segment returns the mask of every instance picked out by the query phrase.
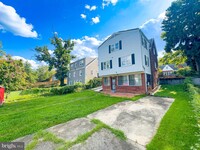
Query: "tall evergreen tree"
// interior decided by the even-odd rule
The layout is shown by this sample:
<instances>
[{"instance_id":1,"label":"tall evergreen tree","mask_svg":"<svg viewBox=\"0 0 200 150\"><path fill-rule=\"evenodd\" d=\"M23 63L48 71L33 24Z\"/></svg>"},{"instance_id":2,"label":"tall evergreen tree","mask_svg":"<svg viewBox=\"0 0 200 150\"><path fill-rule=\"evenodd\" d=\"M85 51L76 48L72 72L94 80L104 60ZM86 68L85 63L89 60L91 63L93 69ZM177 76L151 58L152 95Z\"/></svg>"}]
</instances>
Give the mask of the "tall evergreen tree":
<instances>
[{"instance_id":1,"label":"tall evergreen tree","mask_svg":"<svg viewBox=\"0 0 200 150\"><path fill-rule=\"evenodd\" d=\"M198 71L200 76L200 22L200 1L198 0L178 0L174 2L173 2L171 6L166 10L166 17L163 21L162 24L162 28L163 32L162 37L166 43L165 50L166 52L170 52L172 50L183 50L184 53L187 57L187 62L194 70Z\"/></svg>"},{"instance_id":2,"label":"tall evergreen tree","mask_svg":"<svg viewBox=\"0 0 200 150\"><path fill-rule=\"evenodd\" d=\"M36 59L39 61L43 61L47 63L49 66L49 70L52 70L54 67L56 70L56 75L55 73L56 78L60 80L60 85L63 86L64 84L64 80L67 76L67 74L69 70L69 66L71 59L75 58L75 56L71 55L71 53L74 47L74 42L70 40L63 40L60 38L55 34L53 38L51 40L51 44L54 45L55 48L52 55L51 56L50 51L47 46L40 47L36 47L35 49L37 53L36 55Z\"/></svg>"}]
</instances>

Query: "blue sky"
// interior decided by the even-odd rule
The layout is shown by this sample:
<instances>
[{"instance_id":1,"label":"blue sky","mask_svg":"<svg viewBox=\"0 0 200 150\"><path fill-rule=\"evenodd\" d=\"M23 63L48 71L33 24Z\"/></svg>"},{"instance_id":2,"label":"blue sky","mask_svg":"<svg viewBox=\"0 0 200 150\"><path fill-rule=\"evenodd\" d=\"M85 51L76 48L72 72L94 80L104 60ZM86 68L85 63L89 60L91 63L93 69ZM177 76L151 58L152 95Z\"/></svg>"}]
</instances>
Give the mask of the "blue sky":
<instances>
[{"instance_id":1,"label":"blue sky","mask_svg":"<svg viewBox=\"0 0 200 150\"><path fill-rule=\"evenodd\" d=\"M37 46L41 46L48 45L50 50L54 48L49 44L49 40L55 31L57 34L64 39L73 39L76 43L74 53L79 58L87 56L97 56L97 46L108 36L115 32L122 30L141 27L140 28L144 31L148 38L155 38L158 51L161 52L164 46L164 42L160 39L161 27L161 22L164 17L165 10L170 6L172 0L75 0L19 0L0 0L0 40L3 44L3 49L7 54L11 54L16 59L22 58L29 61L35 68L39 63L34 61L34 53L35 55L34 48Z\"/></svg>"}]
</instances>

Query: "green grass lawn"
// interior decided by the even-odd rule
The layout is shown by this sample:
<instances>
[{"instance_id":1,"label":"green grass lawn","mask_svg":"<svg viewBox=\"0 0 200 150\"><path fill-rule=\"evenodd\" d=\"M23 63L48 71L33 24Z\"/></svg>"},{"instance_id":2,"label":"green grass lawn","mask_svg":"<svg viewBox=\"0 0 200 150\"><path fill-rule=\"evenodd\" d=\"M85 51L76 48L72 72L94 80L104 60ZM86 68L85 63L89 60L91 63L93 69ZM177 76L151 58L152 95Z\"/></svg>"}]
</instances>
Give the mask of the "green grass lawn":
<instances>
[{"instance_id":1,"label":"green grass lawn","mask_svg":"<svg viewBox=\"0 0 200 150\"><path fill-rule=\"evenodd\" d=\"M189 94L185 91L184 90L183 85L170 85L166 86L162 86L161 90L155 95L158 96L171 97L175 99L174 103L172 105L162 120L159 128L156 135L155 136L151 142L147 145L147 149L150 150L187 150L192 149L193 146L199 142L198 139L197 135L198 133L197 122L195 118L194 109L191 104Z\"/></svg>"},{"instance_id":2,"label":"green grass lawn","mask_svg":"<svg viewBox=\"0 0 200 150\"><path fill-rule=\"evenodd\" d=\"M70 94L59 96L54 96L42 97L27 99L16 101L10 101L10 103L5 103L0 109L0 141L11 141L19 137L25 136L25 135L34 133L42 129L45 129L60 123L66 122L73 119L87 116L87 115L100 109L102 109L111 105L128 99L126 98L119 98L107 96L102 94L87 90L86 91ZM12 97L16 97L20 93L13 93ZM137 99L138 99L142 96L138 96ZM131 100L137 100L135 98Z\"/></svg>"}]
</instances>

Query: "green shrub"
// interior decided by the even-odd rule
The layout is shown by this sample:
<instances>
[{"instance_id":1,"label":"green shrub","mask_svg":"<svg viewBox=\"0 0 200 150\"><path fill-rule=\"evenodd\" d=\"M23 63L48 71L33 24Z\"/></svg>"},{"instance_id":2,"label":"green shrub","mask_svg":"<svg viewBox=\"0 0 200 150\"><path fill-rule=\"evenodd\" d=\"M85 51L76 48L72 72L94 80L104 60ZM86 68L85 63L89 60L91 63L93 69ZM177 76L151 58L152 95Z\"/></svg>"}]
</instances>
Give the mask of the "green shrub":
<instances>
[{"instance_id":1,"label":"green shrub","mask_svg":"<svg viewBox=\"0 0 200 150\"><path fill-rule=\"evenodd\" d=\"M189 84L192 84L192 79L189 77L185 79L184 82L184 88L187 92Z\"/></svg>"},{"instance_id":2,"label":"green shrub","mask_svg":"<svg viewBox=\"0 0 200 150\"><path fill-rule=\"evenodd\" d=\"M193 105L196 116L198 122L198 126L200 129L200 90L192 84L192 82L191 78L186 78L184 82L184 86L189 93L191 100L192 105Z\"/></svg>"},{"instance_id":3,"label":"green shrub","mask_svg":"<svg viewBox=\"0 0 200 150\"><path fill-rule=\"evenodd\" d=\"M24 95L35 94L42 94L40 95L44 94L49 93L51 89L49 88L34 88L30 89L24 90L20 93L20 95Z\"/></svg>"},{"instance_id":4,"label":"green shrub","mask_svg":"<svg viewBox=\"0 0 200 150\"><path fill-rule=\"evenodd\" d=\"M188 66L183 68L178 69L178 71L176 71L176 75L178 76L182 76L187 77L196 75L195 74L195 72Z\"/></svg>"},{"instance_id":5,"label":"green shrub","mask_svg":"<svg viewBox=\"0 0 200 150\"><path fill-rule=\"evenodd\" d=\"M93 79L88 81L88 82L85 86L86 89L94 88L102 85L102 79L100 78L95 78Z\"/></svg>"}]
</instances>

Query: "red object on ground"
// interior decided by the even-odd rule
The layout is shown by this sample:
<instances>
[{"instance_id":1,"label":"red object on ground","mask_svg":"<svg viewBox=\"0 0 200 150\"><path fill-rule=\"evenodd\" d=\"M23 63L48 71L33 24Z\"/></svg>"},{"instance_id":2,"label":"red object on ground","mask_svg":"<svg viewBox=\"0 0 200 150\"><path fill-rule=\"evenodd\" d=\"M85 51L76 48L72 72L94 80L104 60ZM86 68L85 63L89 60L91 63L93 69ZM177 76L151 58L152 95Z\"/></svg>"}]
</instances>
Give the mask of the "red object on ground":
<instances>
[{"instance_id":1,"label":"red object on ground","mask_svg":"<svg viewBox=\"0 0 200 150\"><path fill-rule=\"evenodd\" d=\"M5 89L2 87L0 87L0 105L2 105L4 101L4 95Z\"/></svg>"}]
</instances>

